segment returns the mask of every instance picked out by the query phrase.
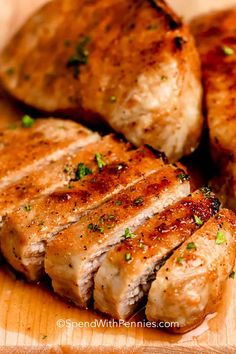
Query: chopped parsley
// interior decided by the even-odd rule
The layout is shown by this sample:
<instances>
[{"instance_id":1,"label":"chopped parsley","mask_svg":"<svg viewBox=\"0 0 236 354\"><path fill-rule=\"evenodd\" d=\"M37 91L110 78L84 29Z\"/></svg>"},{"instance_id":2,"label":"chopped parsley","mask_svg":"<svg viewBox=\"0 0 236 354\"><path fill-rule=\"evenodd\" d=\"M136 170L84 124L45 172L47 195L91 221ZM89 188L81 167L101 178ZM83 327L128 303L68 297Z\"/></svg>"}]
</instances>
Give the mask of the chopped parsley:
<instances>
[{"instance_id":1,"label":"chopped parsley","mask_svg":"<svg viewBox=\"0 0 236 354\"><path fill-rule=\"evenodd\" d=\"M95 156L96 161L99 168L100 169L101 169L106 166L106 164L101 154L100 153L96 153Z\"/></svg>"},{"instance_id":2,"label":"chopped parsley","mask_svg":"<svg viewBox=\"0 0 236 354\"><path fill-rule=\"evenodd\" d=\"M177 175L178 179L183 183L184 181L188 181L190 179L189 175L184 173L181 173Z\"/></svg>"},{"instance_id":3,"label":"chopped parsley","mask_svg":"<svg viewBox=\"0 0 236 354\"><path fill-rule=\"evenodd\" d=\"M203 225L203 221L200 219L202 218L200 218L196 215L194 215L194 220L196 224L196 225L200 226Z\"/></svg>"},{"instance_id":4,"label":"chopped parsley","mask_svg":"<svg viewBox=\"0 0 236 354\"><path fill-rule=\"evenodd\" d=\"M32 127L35 122L35 119L29 116L30 115L26 115L22 117L22 125L23 127L28 128Z\"/></svg>"},{"instance_id":5,"label":"chopped parsley","mask_svg":"<svg viewBox=\"0 0 236 354\"><path fill-rule=\"evenodd\" d=\"M122 205L122 201L118 200L119 201L115 201L115 205L119 206Z\"/></svg>"},{"instance_id":6,"label":"chopped parsley","mask_svg":"<svg viewBox=\"0 0 236 354\"><path fill-rule=\"evenodd\" d=\"M73 185L69 184L68 187L68 189L73 189L75 187Z\"/></svg>"},{"instance_id":7,"label":"chopped parsley","mask_svg":"<svg viewBox=\"0 0 236 354\"><path fill-rule=\"evenodd\" d=\"M143 198L141 197L139 197L135 199L133 203L135 205L141 205L143 202Z\"/></svg>"},{"instance_id":8,"label":"chopped parsley","mask_svg":"<svg viewBox=\"0 0 236 354\"><path fill-rule=\"evenodd\" d=\"M235 277L235 271L233 271L229 274L229 278L230 278L234 279Z\"/></svg>"},{"instance_id":9,"label":"chopped parsley","mask_svg":"<svg viewBox=\"0 0 236 354\"><path fill-rule=\"evenodd\" d=\"M77 44L75 52L69 59L67 63L67 67L70 68L71 66L74 70L74 78L77 79L80 72L80 66L85 65L88 63L88 58L89 54L87 49L86 48L87 45L91 42L91 38L89 36L85 36L85 37L81 39L79 43Z\"/></svg>"},{"instance_id":10,"label":"chopped parsley","mask_svg":"<svg viewBox=\"0 0 236 354\"><path fill-rule=\"evenodd\" d=\"M227 56L230 56L234 54L235 53L234 49L226 45L223 45L222 48L223 53Z\"/></svg>"},{"instance_id":11,"label":"chopped parsley","mask_svg":"<svg viewBox=\"0 0 236 354\"><path fill-rule=\"evenodd\" d=\"M76 180L80 180L86 176L92 174L92 170L83 163L79 163L75 172L75 178Z\"/></svg>"},{"instance_id":12,"label":"chopped parsley","mask_svg":"<svg viewBox=\"0 0 236 354\"><path fill-rule=\"evenodd\" d=\"M219 245L220 245L226 242L226 239L224 234L220 229L217 233L216 238L216 244Z\"/></svg>"},{"instance_id":13,"label":"chopped parsley","mask_svg":"<svg viewBox=\"0 0 236 354\"><path fill-rule=\"evenodd\" d=\"M182 257L178 257L177 259L177 263L182 264L184 262L184 258Z\"/></svg>"},{"instance_id":14,"label":"chopped parsley","mask_svg":"<svg viewBox=\"0 0 236 354\"><path fill-rule=\"evenodd\" d=\"M136 235L130 232L129 228L126 228L125 231L124 235L123 235L125 239L135 238Z\"/></svg>"},{"instance_id":15,"label":"chopped parsley","mask_svg":"<svg viewBox=\"0 0 236 354\"><path fill-rule=\"evenodd\" d=\"M32 210L32 206L30 205L25 205L24 208L24 210L28 212Z\"/></svg>"},{"instance_id":16,"label":"chopped parsley","mask_svg":"<svg viewBox=\"0 0 236 354\"><path fill-rule=\"evenodd\" d=\"M131 253L126 253L125 256L125 261L130 261L132 258Z\"/></svg>"},{"instance_id":17,"label":"chopped parsley","mask_svg":"<svg viewBox=\"0 0 236 354\"><path fill-rule=\"evenodd\" d=\"M88 225L88 229L89 229L94 232L99 232L103 234L104 232L104 227L100 227L96 224L91 223Z\"/></svg>"},{"instance_id":18,"label":"chopped parsley","mask_svg":"<svg viewBox=\"0 0 236 354\"><path fill-rule=\"evenodd\" d=\"M69 171L69 167L70 166L66 165L63 170L64 173L68 173Z\"/></svg>"},{"instance_id":19,"label":"chopped parsley","mask_svg":"<svg viewBox=\"0 0 236 354\"><path fill-rule=\"evenodd\" d=\"M197 249L197 248L194 242L191 242L187 244L187 249L189 250L193 250L191 249L195 250Z\"/></svg>"},{"instance_id":20,"label":"chopped parsley","mask_svg":"<svg viewBox=\"0 0 236 354\"><path fill-rule=\"evenodd\" d=\"M109 100L112 104L113 103L117 102L117 97L113 95L114 96L110 96Z\"/></svg>"},{"instance_id":21,"label":"chopped parsley","mask_svg":"<svg viewBox=\"0 0 236 354\"><path fill-rule=\"evenodd\" d=\"M203 193L206 198L212 197L211 196L211 188L208 186L204 186L206 187L203 187L200 189L202 193Z\"/></svg>"}]
</instances>

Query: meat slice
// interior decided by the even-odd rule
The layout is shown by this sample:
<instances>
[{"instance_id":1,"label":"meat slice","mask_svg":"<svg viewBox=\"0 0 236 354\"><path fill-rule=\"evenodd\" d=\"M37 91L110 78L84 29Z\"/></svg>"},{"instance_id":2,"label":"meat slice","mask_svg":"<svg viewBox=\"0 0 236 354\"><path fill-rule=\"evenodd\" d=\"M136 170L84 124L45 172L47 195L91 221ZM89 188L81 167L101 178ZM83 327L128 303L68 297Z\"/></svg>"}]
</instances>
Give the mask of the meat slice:
<instances>
[{"instance_id":1,"label":"meat slice","mask_svg":"<svg viewBox=\"0 0 236 354\"><path fill-rule=\"evenodd\" d=\"M236 114L235 96L236 78L236 7L235 9L217 12L202 16L194 20L192 24L192 29L195 36L199 51L201 56L203 72L203 78L205 89L207 116L208 125L209 129L212 155L217 167L219 175L219 179L215 179L213 185L223 194L226 205L236 210L236 122L235 118Z\"/></svg>"},{"instance_id":2,"label":"meat slice","mask_svg":"<svg viewBox=\"0 0 236 354\"><path fill-rule=\"evenodd\" d=\"M147 318L151 321L178 322L178 326L173 326L168 329L174 332L186 332L199 325L203 320L207 314L215 312L221 299L226 282L234 267L236 251L236 216L231 210L223 209L216 216L212 218L199 230L193 235L174 253L157 274L157 276L150 289L146 311Z\"/></svg>"},{"instance_id":3,"label":"meat slice","mask_svg":"<svg viewBox=\"0 0 236 354\"><path fill-rule=\"evenodd\" d=\"M100 205L113 195L128 187L133 185L145 177L157 171L163 167L165 163L161 155L154 152L147 147L140 147L139 149L128 152L124 151L124 155L120 152L119 160L108 165L104 166L106 162L98 151L98 162L100 167L99 171L89 175L84 179L70 183L67 187L61 188L50 194L37 199L33 201L25 208L21 208L8 215L5 219L4 225L0 233L0 240L2 252L10 264L17 270L22 272L31 280L37 280L43 272L43 262L46 242L57 233L80 219L82 215Z\"/></svg>"},{"instance_id":4,"label":"meat slice","mask_svg":"<svg viewBox=\"0 0 236 354\"><path fill-rule=\"evenodd\" d=\"M28 123L31 127L19 123L11 129L0 130L0 189L17 181L40 166L51 161L58 159L66 154L95 141L99 140L99 135L74 122L57 119L39 119L34 122L29 119Z\"/></svg>"},{"instance_id":5,"label":"meat slice","mask_svg":"<svg viewBox=\"0 0 236 354\"><path fill-rule=\"evenodd\" d=\"M94 277L106 254L113 245L119 243L128 232L130 234L150 217L159 212L174 202L189 194L190 188L189 181L180 179L181 170L172 166L168 166L147 177L124 192L122 192L93 212L84 217L76 224L65 230L49 243L46 251L45 266L46 271L51 278L54 290L61 295L73 301L82 308L86 308L91 300L93 293ZM129 261L129 254L127 254L127 261Z\"/></svg>"},{"instance_id":6,"label":"meat slice","mask_svg":"<svg viewBox=\"0 0 236 354\"><path fill-rule=\"evenodd\" d=\"M73 153L63 156L61 159L52 161L47 164L41 166L36 170L25 176L20 180L0 190L0 221L3 216L20 206L26 206L33 198L48 194L60 187L68 185L70 181L76 179L79 169L88 168L94 172L99 170L95 157L95 153L99 152L107 163L117 160L122 156L124 157L129 155L128 151L132 149L130 143L125 143L113 135L108 135L97 142L90 144L84 148L80 148Z\"/></svg>"},{"instance_id":7,"label":"meat slice","mask_svg":"<svg viewBox=\"0 0 236 354\"><path fill-rule=\"evenodd\" d=\"M202 126L202 114L201 109L202 93L199 58L191 35L188 28L162 0L89 0L55 0L50 2L36 13L15 36L0 56L0 74L2 83L9 92L22 101L41 110L53 113L61 112L82 117L87 121L97 124L102 120L109 124L115 130L125 135L127 139L136 145L148 144L159 150L164 151L171 160L178 160L181 156L191 153L198 144Z\"/></svg>"},{"instance_id":8,"label":"meat slice","mask_svg":"<svg viewBox=\"0 0 236 354\"><path fill-rule=\"evenodd\" d=\"M121 319L126 319L133 315L138 306L147 294L157 271L176 248L187 239L213 215L218 212L219 206L219 202L207 189L202 189L183 199L148 221L136 230L134 234L127 233L127 236L122 243L111 249L105 258L95 277L95 288L94 292L95 308L110 315L114 318ZM130 254L130 261L126 261L126 254Z\"/></svg>"}]
</instances>

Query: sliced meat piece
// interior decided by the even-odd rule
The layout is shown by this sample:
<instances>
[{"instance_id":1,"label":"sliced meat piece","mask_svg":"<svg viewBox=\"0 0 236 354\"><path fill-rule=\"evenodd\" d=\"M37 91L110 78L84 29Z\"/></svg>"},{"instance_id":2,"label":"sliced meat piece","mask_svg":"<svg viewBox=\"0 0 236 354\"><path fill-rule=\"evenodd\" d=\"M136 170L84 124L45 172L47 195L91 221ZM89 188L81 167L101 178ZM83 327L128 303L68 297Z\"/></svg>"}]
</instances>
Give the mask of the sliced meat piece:
<instances>
[{"instance_id":1,"label":"sliced meat piece","mask_svg":"<svg viewBox=\"0 0 236 354\"><path fill-rule=\"evenodd\" d=\"M161 267L163 263L177 247L187 239L213 215L219 211L219 200L204 189L202 189L183 199L148 221L136 230L134 234L127 233L127 238L120 244L113 248L106 256L95 278L95 289L94 294L95 308L110 315L114 318L119 319L126 319L133 315L138 306L148 293L152 280L155 279L155 273ZM126 261L126 254L130 254L130 261Z\"/></svg>"},{"instance_id":2,"label":"sliced meat piece","mask_svg":"<svg viewBox=\"0 0 236 354\"><path fill-rule=\"evenodd\" d=\"M96 153L102 154L104 160L108 163L118 160L121 156L125 157L129 155L128 151L132 149L130 143L125 143L120 139L113 135L108 135L100 140L83 148L80 148L72 154L64 156L61 159L52 161L48 164L41 166L35 171L27 175L20 180L0 190L0 221L3 216L15 209L28 204L32 199L41 195L48 194L60 187L68 185L70 181L76 179L76 175L80 172L83 173L83 168L89 168L91 173L99 170L95 157Z\"/></svg>"},{"instance_id":3,"label":"sliced meat piece","mask_svg":"<svg viewBox=\"0 0 236 354\"><path fill-rule=\"evenodd\" d=\"M179 177L181 170L172 166L168 166L144 179L124 192L122 192L93 212L83 218L79 222L67 229L50 242L47 248L45 262L45 270L51 278L54 290L61 295L73 301L82 308L86 308L91 300L93 293L94 277L106 254L113 245L119 243L127 232L131 233L150 217L159 212L174 202L187 195L190 191L190 183L186 180L182 181ZM128 262L130 254L127 254L126 258Z\"/></svg>"},{"instance_id":4,"label":"sliced meat piece","mask_svg":"<svg viewBox=\"0 0 236 354\"><path fill-rule=\"evenodd\" d=\"M68 153L95 141L99 140L99 135L72 121L66 121L59 119L38 119L34 123L30 120L27 124L32 124L32 127L25 127L18 123L14 129L10 129L0 130L0 188L4 187L17 181L41 165L60 158Z\"/></svg>"},{"instance_id":5,"label":"sliced meat piece","mask_svg":"<svg viewBox=\"0 0 236 354\"><path fill-rule=\"evenodd\" d=\"M154 152L147 147L141 147L137 150L120 153L119 160L105 166L95 173L87 176L87 178L76 182L71 182L67 188L58 189L51 194L38 198L27 206L19 209L8 215L5 219L4 225L0 233L0 240L2 252L8 261L15 269L20 271L26 275L30 280L37 280L43 272L43 264L45 247L45 243L57 233L80 219L82 215L90 210L95 208L104 202L113 195L128 187L133 185L145 177L157 171L163 167L165 163L161 155ZM98 152L98 161L100 168L105 162Z\"/></svg>"},{"instance_id":6,"label":"sliced meat piece","mask_svg":"<svg viewBox=\"0 0 236 354\"><path fill-rule=\"evenodd\" d=\"M234 267L236 251L236 216L231 210L223 209L216 216L212 218L199 230L192 236L174 253L157 274L157 276L150 289L146 311L147 318L151 321L178 322L178 328L173 326L168 329L174 332L185 332L190 330L199 325L203 320L207 314L215 312L222 297L225 284Z\"/></svg>"},{"instance_id":7,"label":"sliced meat piece","mask_svg":"<svg viewBox=\"0 0 236 354\"><path fill-rule=\"evenodd\" d=\"M187 28L163 0L95 0L91 1L55 0L45 6L32 17L17 34L3 52L0 59L0 74L2 82L9 92L19 99L30 105L47 112L61 112L82 117L86 121L98 124L103 120L117 131L125 135L127 139L136 145L148 144L159 150L164 151L172 161L192 152L198 144L202 126L202 113L201 108L202 94L199 59L192 36Z\"/></svg>"},{"instance_id":8,"label":"sliced meat piece","mask_svg":"<svg viewBox=\"0 0 236 354\"><path fill-rule=\"evenodd\" d=\"M236 210L236 122L235 118L236 114L235 96L236 80L236 9L222 11L202 16L194 20L192 24L192 29L195 36L201 57L203 72L203 79L205 88L207 116L210 138L212 156L217 166L220 177L219 179L215 179L213 184L220 190L222 186L222 192L225 196L226 205Z\"/></svg>"}]
</instances>

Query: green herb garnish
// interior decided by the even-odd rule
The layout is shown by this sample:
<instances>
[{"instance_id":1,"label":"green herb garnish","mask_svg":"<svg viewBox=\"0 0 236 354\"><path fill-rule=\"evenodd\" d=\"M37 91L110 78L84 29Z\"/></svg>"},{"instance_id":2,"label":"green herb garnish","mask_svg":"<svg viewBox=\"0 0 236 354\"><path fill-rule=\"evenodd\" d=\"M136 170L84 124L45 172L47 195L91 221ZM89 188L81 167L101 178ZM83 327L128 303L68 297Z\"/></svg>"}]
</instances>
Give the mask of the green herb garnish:
<instances>
[{"instance_id":1,"label":"green herb garnish","mask_svg":"<svg viewBox=\"0 0 236 354\"><path fill-rule=\"evenodd\" d=\"M81 41L77 44L75 52L69 59L67 63L67 67L72 67L74 70L74 78L77 79L80 71L80 66L85 65L88 63L88 58L89 54L87 49L86 48L87 45L91 42L91 38L89 36L85 36L85 37L81 39Z\"/></svg>"},{"instance_id":2,"label":"green herb garnish","mask_svg":"<svg viewBox=\"0 0 236 354\"><path fill-rule=\"evenodd\" d=\"M229 278L230 278L234 279L235 277L235 271L233 271L229 274Z\"/></svg>"},{"instance_id":3,"label":"green herb garnish","mask_svg":"<svg viewBox=\"0 0 236 354\"><path fill-rule=\"evenodd\" d=\"M187 181L191 178L190 177L189 175L184 173L181 173L177 175L178 179L182 182Z\"/></svg>"},{"instance_id":4,"label":"green herb garnish","mask_svg":"<svg viewBox=\"0 0 236 354\"><path fill-rule=\"evenodd\" d=\"M124 235L123 235L125 239L135 238L136 236L136 235L130 232L129 228L126 228L125 231Z\"/></svg>"},{"instance_id":5,"label":"green herb garnish","mask_svg":"<svg viewBox=\"0 0 236 354\"><path fill-rule=\"evenodd\" d=\"M125 261L130 261L132 258L131 253L126 253L125 256Z\"/></svg>"},{"instance_id":6,"label":"green herb garnish","mask_svg":"<svg viewBox=\"0 0 236 354\"><path fill-rule=\"evenodd\" d=\"M191 242L187 244L187 248L188 250L192 250L192 249L196 250L197 248L194 242Z\"/></svg>"},{"instance_id":7,"label":"green herb garnish","mask_svg":"<svg viewBox=\"0 0 236 354\"><path fill-rule=\"evenodd\" d=\"M116 201L115 200L115 205L119 206L122 205L122 201L118 201L120 200Z\"/></svg>"},{"instance_id":8,"label":"green herb garnish","mask_svg":"<svg viewBox=\"0 0 236 354\"><path fill-rule=\"evenodd\" d=\"M234 49L226 45L223 45L222 48L223 53L227 56L230 56L234 54L235 53Z\"/></svg>"},{"instance_id":9,"label":"green herb garnish","mask_svg":"<svg viewBox=\"0 0 236 354\"><path fill-rule=\"evenodd\" d=\"M23 127L28 128L32 127L35 122L35 119L29 116L30 115L26 115L22 117L22 125Z\"/></svg>"},{"instance_id":10,"label":"green herb garnish","mask_svg":"<svg viewBox=\"0 0 236 354\"><path fill-rule=\"evenodd\" d=\"M77 167L77 170L75 172L75 178L76 180L80 180L86 176L92 174L92 170L83 163L79 163Z\"/></svg>"},{"instance_id":11,"label":"green herb garnish","mask_svg":"<svg viewBox=\"0 0 236 354\"><path fill-rule=\"evenodd\" d=\"M103 159L102 155L100 153L96 153L95 156L96 161L99 168L100 169L101 169L106 166L106 164L104 160Z\"/></svg>"},{"instance_id":12,"label":"green herb garnish","mask_svg":"<svg viewBox=\"0 0 236 354\"><path fill-rule=\"evenodd\" d=\"M201 191L206 198L212 197L211 196L211 188L209 186L205 186L205 187L200 188Z\"/></svg>"},{"instance_id":13,"label":"green herb garnish","mask_svg":"<svg viewBox=\"0 0 236 354\"><path fill-rule=\"evenodd\" d=\"M224 234L220 229L217 233L216 238L216 244L219 245L220 245L226 242L226 239Z\"/></svg>"},{"instance_id":14,"label":"green herb garnish","mask_svg":"<svg viewBox=\"0 0 236 354\"><path fill-rule=\"evenodd\" d=\"M196 225L200 226L203 225L203 221L196 215L194 215L194 218Z\"/></svg>"},{"instance_id":15,"label":"green herb garnish","mask_svg":"<svg viewBox=\"0 0 236 354\"><path fill-rule=\"evenodd\" d=\"M109 99L111 103L115 103L117 101L117 97L113 95L112 97L111 95Z\"/></svg>"},{"instance_id":16,"label":"green herb garnish","mask_svg":"<svg viewBox=\"0 0 236 354\"><path fill-rule=\"evenodd\" d=\"M177 263L182 264L184 262L184 258L180 257L177 258Z\"/></svg>"},{"instance_id":17,"label":"green herb garnish","mask_svg":"<svg viewBox=\"0 0 236 354\"><path fill-rule=\"evenodd\" d=\"M141 205L143 202L143 198L141 197L139 197L135 199L133 203L135 205Z\"/></svg>"},{"instance_id":18,"label":"green herb garnish","mask_svg":"<svg viewBox=\"0 0 236 354\"><path fill-rule=\"evenodd\" d=\"M24 210L28 212L32 210L32 209L31 205L25 205L24 208Z\"/></svg>"}]
</instances>

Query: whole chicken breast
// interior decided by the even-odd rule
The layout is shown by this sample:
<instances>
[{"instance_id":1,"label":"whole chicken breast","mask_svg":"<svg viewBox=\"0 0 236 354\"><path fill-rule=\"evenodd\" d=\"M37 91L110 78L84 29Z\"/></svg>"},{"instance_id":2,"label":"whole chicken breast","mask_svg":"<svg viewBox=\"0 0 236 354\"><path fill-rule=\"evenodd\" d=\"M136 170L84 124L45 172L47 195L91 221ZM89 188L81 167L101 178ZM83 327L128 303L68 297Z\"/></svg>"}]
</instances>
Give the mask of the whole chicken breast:
<instances>
[{"instance_id":1,"label":"whole chicken breast","mask_svg":"<svg viewBox=\"0 0 236 354\"><path fill-rule=\"evenodd\" d=\"M236 136L235 132L236 128L236 95L235 91L236 85L236 8L230 10L217 12L199 17L192 22L192 30L196 39L202 62L206 107L211 146L211 152L218 169L219 178L214 180L214 184L217 189L221 189L220 194L223 194L223 201L230 207L236 209Z\"/></svg>"},{"instance_id":2,"label":"whole chicken breast","mask_svg":"<svg viewBox=\"0 0 236 354\"><path fill-rule=\"evenodd\" d=\"M95 308L110 315L114 318L121 319L126 319L133 315L138 306L142 303L150 288L152 280L155 279L155 274L165 261L179 245L187 239L213 215L219 211L219 202L215 196L208 190L204 188L193 193L170 207L146 222L132 234L129 232L123 242L114 247L109 251L104 260L95 277L95 288L94 292ZM125 262L125 256L128 252L131 256L131 261Z\"/></svg>"},{"instance_id":3,"label":"whole chicken breast","mask_svg":"<svg viewBox=\"0 0 236 354\"><path fill-rule=\"evenodd\" d=\"M0 74L2 83L12 95L30 105L47 112L61 112L78 115L86 121L98 123L102 120L109 124L115 130L125 135L128 140L136 145L148 144L157 149L165 152L172 162L192 152L198 144L202 126L201 102L202 94L200 79L200 65L193 39L187 27L162 0L95 0L91 1L55 0L47 4L30 19L16 35L3 52L0 59Z\"/></svg>"},{"instance_id":4,"label":"whole chicken breast","mask_svg":"<svg viewBox=\"0 0 236 354\"><path fill-rule=\"evenodd\" d=\"M183 333L192 329L197 326L204 320L205 316L216 311L217 307L221 300L226 282L234 267L236 252L236 215L231 211L223 208L217 215L212 218L189 238L171 257L159 271L155 280L152 284L148 297L148 301L146 309L146 313L148 320L153 321L175 322L179 325L167 328L173 332Z\"/></svg>"}]
</instances>

